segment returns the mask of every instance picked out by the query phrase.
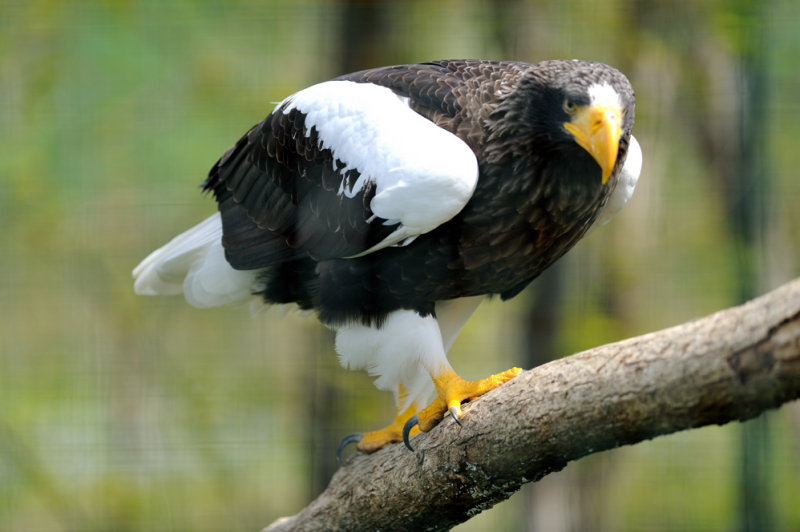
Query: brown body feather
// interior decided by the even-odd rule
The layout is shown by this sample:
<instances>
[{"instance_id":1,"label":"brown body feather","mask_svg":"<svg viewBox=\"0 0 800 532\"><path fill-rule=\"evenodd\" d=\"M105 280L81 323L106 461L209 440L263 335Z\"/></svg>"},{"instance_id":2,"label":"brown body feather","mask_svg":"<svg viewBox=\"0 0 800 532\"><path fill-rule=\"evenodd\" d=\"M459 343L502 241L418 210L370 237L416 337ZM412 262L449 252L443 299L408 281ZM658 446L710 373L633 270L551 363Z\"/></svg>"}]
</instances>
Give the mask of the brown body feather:
<instances>
[{"instance_id":1,"label":"brown body feather","mask_svg":"<svg viewBox=\"0 0 800 532\"><path fill-rule=\"evenodd\" d=\"M212 190L220 204L227 260L237 269L264 269L264 298L270 302L296 302L302 307L316 309L324 322L339 323L349 320L379 321L390 311L403 308L430 315L436 301L486 293L513 296L581 239L614 188L625 157L633 121L633 92L624 76L608 66L589 62L555 61L536 64L481 61L446 61L382 68L350 74L337 79L381 85L408 99L413 110L464 140L475 153L479 164L479 181L470 202L454 218L405 246L390 247L356 258L350 258L384 239L395 228L374 217L369 205L375 189L367 186L352 198L336 194L345 175L330 149L322 149L314 128L307 132L303 114L295 110L283 114L281 106L256 125L213 167L204 188ZM620 95L626 110L616 167L607 185L601 183L600 169L593 159L560 126L566 118L562 106L564 95L581 99L591 83L608 82Z\"/></svg>"}]
</instances>

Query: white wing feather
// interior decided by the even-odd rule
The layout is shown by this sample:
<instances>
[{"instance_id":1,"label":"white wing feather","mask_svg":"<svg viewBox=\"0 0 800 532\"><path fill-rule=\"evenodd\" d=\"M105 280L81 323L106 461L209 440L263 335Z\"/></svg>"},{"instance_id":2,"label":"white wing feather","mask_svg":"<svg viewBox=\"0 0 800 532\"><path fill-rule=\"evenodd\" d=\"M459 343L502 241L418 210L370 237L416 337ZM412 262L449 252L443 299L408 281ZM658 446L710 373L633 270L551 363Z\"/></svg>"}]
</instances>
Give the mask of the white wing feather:
<instances>
[{"instance_id":1,"label":"white wing feather","mask_svg":"<svg viewBox=\"0 0 800 532\"><path fill-rule=\"evenodd\" d=\"M370 205L373 214L400 226L376 245L360 253L365 254L396 244L408 244L417 236L430 231L455 216L469 200L477 184L478 164L474 153L463 141L410 109L407 98L400 97L387 88L371 84L346 81L330 81L307 88L286 99L279 107L285 114L296 108L305 115L306 136L315 128L323 148L330 148L336 160L345 164L342 174L351 169L358 170L359 178L352 184L344 178L338 194L350 197L357 195L369 181L374 183L376 191ZM135 292L142 295L183 294L189 303L200 308L244 300L252 294L259 272L234 270L225 260L220 215L215 214L172 240L145 258L133 271Z\"/></svg>"},{"instance_id":2,"label":"white wing feather","mask_svg":"<svg viewBox=\"0 0 800 532\"><path fill-rule=\"evenodd\" d=\"M408 104L408 99L397 95L388 88L372 84L347 81L328 81L305 89L286 99L283 105L284 114L296 109L305 115L306 136L315 127L323 148L331 149L335 158L345 164L342 173L355 168L361 176L353 183L343 181L338 194L348 197L356 195L370 181L377 187L370 207L376 216L401 224L394 232L361 255L399 243L408 244L414 237L428 232L455 216L470 199L477 183L478 165L475 154L461 139L413 111Z\"/></svg>"}]
</instances>

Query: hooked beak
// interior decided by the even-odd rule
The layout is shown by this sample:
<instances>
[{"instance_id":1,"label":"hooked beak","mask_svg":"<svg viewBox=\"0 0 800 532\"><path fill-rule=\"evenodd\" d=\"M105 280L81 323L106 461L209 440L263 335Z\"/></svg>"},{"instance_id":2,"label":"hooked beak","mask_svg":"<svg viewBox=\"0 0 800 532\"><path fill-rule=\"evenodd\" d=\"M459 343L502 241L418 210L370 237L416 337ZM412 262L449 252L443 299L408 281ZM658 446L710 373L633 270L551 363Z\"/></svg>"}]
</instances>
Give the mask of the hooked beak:
<instances>
[{"instance_id":1,"label":"hooked beak","mask_svg":"<svg viewBox=\"0 0 800 532\"><path fill-rule=\"evenodd\" d=\"M602 171L602 183L605 185L610 177L616 162L621 134L622 112L617 106L605 104L594 104L578 108L570 122L564 122L563 127L572 134L577 144L586 150L599 165Z\"/></svg>"}]
</instances>

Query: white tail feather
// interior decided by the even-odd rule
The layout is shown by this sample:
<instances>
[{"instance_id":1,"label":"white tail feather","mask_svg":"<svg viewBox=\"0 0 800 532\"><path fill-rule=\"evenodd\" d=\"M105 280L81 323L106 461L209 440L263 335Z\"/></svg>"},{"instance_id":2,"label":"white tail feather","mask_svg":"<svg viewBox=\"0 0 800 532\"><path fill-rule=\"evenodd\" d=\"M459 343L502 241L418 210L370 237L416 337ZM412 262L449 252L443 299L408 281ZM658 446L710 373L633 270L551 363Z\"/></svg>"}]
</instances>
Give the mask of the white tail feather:
<instances>
[{"instance_id":1,"label":"white tail feather","mask_svg":"<svg viewBox=\"0 0 800 532\"><path fill-rule=\"evenodd\" d=\"M222 231L220 215L216 213L199 224L179 235L163 246L150 254L133 270L134 290L138 295L173 295L182 293L189 303L197 307L211 307L244 300L252 295L258 275L258 271L241 271L233 269L226 261L221 241Z\"/></svg>"}]
</instances>

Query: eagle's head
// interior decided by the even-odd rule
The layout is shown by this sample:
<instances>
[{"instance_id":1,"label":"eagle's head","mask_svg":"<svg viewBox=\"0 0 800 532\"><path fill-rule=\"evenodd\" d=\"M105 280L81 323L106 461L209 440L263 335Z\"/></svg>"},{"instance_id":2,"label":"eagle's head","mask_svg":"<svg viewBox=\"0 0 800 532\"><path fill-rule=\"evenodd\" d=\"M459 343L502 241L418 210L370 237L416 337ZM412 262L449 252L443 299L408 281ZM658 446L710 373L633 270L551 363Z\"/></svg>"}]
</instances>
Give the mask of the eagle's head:
<instances>
[{"instance_id":1,"label":"eagle's head","mask_svg":"<svg viewBox=\"0 0 800 532\"><path fill-rule=\"evenodd\" d=\"M590 179L595 184L616 184L616 176L624 163L634 119L635 98L633 90L627 78L617 70L605 64L575 60L557 60L538 63L530 68L493 114L503 132L497 131L502 136L509 135L525 139L526 151L534 166L558 165L557 175L574 175L583 179ZM549 168L540 168L546 174Z\"/></svg>"}]
</instances>

